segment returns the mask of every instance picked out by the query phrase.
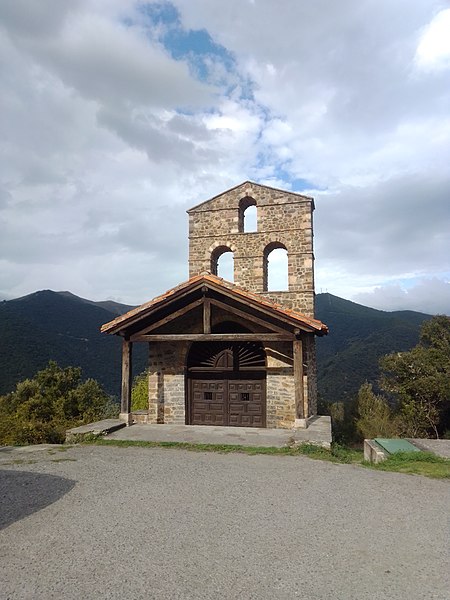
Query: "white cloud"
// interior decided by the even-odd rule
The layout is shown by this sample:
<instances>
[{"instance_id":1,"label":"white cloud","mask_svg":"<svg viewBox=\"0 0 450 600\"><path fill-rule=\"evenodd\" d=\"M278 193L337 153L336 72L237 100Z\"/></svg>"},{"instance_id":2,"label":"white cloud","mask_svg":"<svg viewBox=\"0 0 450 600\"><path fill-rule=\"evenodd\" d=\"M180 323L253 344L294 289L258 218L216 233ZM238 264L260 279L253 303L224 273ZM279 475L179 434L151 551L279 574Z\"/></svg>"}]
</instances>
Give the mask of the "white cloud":
<instances>
[{"instance_id":1,"label":"white cloud","mask_svg":"<svg viewBox=\"0 0 450 600\"><path fill-rule=\"evenodd\" d=\"M439 12L426 27L420 40L416 53L416 61L419 67L428 70L438 70L450 68L450 7Z\"/></svg>"},{"instance_id":2,"label":"white cloud","mask_svg":"<svg viewBox=\"0 0 450 600\"><path fill-rule=\"evenodd\" d=\"M99 15L83 11L69 10L57 20L52 31L32 28L27 10L23 7L15 15L15 19L7 19L10 15L6 12L3 24L13 44L25 55L31 55L34 61L58 77L65 84L87 99L125 110L135 106L143 106L154 109L166 109L197 106L210 103L212 90L192 78L185 63L172 60L159 44L151 44L139 28L127 28L119 22L109 20ZM41 19L33 19L33 23L41 24Z\"/></svg>"},{"instance_id":3,"label":"white cloud","mask_svg":"<svg viewBox=\"0 0 450 600\"><path fill-rule=\"evenodd\" d=\"M390 302L393 308L400 308L392 294L392 290L404 290L407 282L430 276L444 281L448 271L448 250L450 243L449 179L438 172L433 171L428 178L423 175L406 176L358 188L345 186L335 193L318 194L316 201L315 227L316 265L316 283L318 291L326 291L348 298L354 298L363 303L363 297L374 306L372 294L368 297L360 295L377 288L376 300L380 303L375 307L388 309ZM447 302L445 287L435 287L434 296L428 298L424 295L413 297L422 302L421 309L425 312L435 312L436 306L445 306ZM387 295L385 304L380 300L383 294ZM396 297L407 299L406 292ZM450 304L444 311L450 312Z\"/></svg>"},{"instance_id":4,"label":"white cloud","mask_svg":"<svg viewBox=\"0 0 450 600\"><path fill-rule=\"evenodd\" d=\"M206 0L174 0L180 11L179 33L207 32L225 51L203 56L207 72L201 81L194 49L175 61L164 43L171 23L152 24L142 5L130 0L44 0L31 4L25 0L4 0L0 5L1 136L0 189L0 276L4 294L21 295L39 288L65 288L93 300L112 296L136 304L187 277L187 223L184 210L248 178L289 190L295 180L308 180L316 200L315 231L317 287L349 297L378 288L395 305L391 286L404 286L404 280L432 276L444 281L448 270L450 180L447 176L450 136L447 38L443 34L449 10L439 1L343 0L339 3L287 0L281 9L269 0L251 3L232 0L219 6ZM444 287L434 286L434 296L445 298ZM427 298L415 294L425 308Z\"/></svg>"},{"instance_id":5,"label":"white cloud","mask_svg":"<svg viewBox=\"0 0 450 600\"><path fill-rule=\"evenodd\" d=\"M450 281L446 281L435 278L425 278L420 280L410 288L406 289L397 284L382 286L375 288L370 292L356 294L353 299L359 303L383 310L413 310L430 314L445 314L450 315Z\"/></svg>"}]
</instances>

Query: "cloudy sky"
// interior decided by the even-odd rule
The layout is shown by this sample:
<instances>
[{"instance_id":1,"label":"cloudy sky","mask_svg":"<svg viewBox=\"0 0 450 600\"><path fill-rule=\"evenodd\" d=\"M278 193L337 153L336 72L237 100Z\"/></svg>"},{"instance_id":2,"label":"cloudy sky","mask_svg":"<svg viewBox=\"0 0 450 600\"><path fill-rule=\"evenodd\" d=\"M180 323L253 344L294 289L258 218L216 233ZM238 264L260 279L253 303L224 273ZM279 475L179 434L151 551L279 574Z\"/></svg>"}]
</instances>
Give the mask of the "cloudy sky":
<instances>
[{"instance_id":1,"label":"cloudy sky","mask_svg":"<svg viewBox=\"0 0 450 600\"><path fill-rule=\"evenodd\" d=\"M141 3L128 0L2 0L0 7L0 296L12 298L41 289L67 290L94 300L111 298L128 303L141 303L187 278L187 208L247 179L315 196L315 224L316 288L378 308L450 313L450 2L441 0L226 0L176 0L159 3Z\"/></svg>"}]
</instances>

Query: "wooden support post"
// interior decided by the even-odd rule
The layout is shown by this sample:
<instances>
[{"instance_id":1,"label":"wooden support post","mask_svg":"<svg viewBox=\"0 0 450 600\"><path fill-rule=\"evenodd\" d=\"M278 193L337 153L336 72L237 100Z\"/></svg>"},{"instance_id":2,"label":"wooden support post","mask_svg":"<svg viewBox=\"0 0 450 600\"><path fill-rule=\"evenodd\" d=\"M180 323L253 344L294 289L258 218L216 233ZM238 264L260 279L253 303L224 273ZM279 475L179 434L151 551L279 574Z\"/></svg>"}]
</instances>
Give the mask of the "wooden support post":
<instances>
[{"instance_id":1,"label":"wooden support post","mask_svg":"<svg viewBox=\"0 0 450 600\"><path fill-rule=\"evenodd\" d=\"M203 304L203 333L206 334L211 334L211 302L209 298L205 298Z\"/></svg>"},{"instance_id":2,"label":"wooden support post","mask_svg":"<svg viewBox=\"0 0 450 600\"><path fill-rule=\"evenodd\" d=\"M308 381L308 376L305 374L303 377L303 387L304 393L303 391L304 399L303 397L304 405L304 417L307 421L310 415L309 414L309 402Z\"/></svg>"},{"instance_id":3,"label":"wooden support post","mask_svg":"<svg viewBox=\"0 0 450 600\"><path fill-rule=\"evenodd\" d=\"M122 346L122 379L121 402L121 409L119 418L125 421L129 426L131 423L131 398L132 376L132 344L129 340L123 339Z\"/></svg>"},{"instance_id":4,"label":"wooden support post","mask_svg":"<svg viewBox=\"0 0 450 600\"><path fill-rule=\"evenodd\" d=\"M295 400L295 408L296 412L295 419L295 425L299 427L306 427L306 418L304 410L304 398L303 365L303 348L301 340L293 340L293 360L294 378Z\"/></svg>"}]
</instances>

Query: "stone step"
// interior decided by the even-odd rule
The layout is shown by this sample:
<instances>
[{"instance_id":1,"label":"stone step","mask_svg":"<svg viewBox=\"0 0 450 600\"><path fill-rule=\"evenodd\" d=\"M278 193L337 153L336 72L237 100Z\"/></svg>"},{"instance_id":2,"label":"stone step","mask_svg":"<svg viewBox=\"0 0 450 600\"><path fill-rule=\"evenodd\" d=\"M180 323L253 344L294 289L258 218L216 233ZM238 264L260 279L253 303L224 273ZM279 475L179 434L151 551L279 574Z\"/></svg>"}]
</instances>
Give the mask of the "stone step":
<instances>
[{"instance_id":1,"label":"stone step","mask_svg":"<svg viewBox=\"0 0 450 600\"><path fill-rule=\"evenodd\" d=\"M118 419L105 419L103 420L80 426L72 428L66 431L66 443L75 443L83 440L83 438L94 436L96 437L105 435L122 428L126 426L126 423Z\"/></svg>"}]
</instances>

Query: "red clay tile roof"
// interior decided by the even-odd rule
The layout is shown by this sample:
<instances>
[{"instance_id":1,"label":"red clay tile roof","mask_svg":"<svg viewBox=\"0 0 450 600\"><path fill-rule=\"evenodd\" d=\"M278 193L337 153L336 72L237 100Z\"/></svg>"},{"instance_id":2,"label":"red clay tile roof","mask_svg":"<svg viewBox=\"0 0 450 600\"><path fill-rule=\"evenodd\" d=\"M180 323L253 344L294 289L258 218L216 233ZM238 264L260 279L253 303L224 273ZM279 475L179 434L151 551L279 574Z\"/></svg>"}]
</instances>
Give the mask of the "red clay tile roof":
<instances>
[{"instance_id":1,"label":"red clay tile roof","mask_svg":"<svg viewBox=\"0 0 450 600\"><path fill-rule=\"evenodd\" d=\"M118 333L120 329L126 328L128 324L135 323L136 319L139 315L145 316L166 303L167 301L190 288L194 289L206 285L219 291L224 288L229 291L238 298L248 303L249 301L253 304L263 306L272 310L276 314L288 318L296 324L306 326L314 331L318 335L323 335L328 333L328 327L320 321L282 306L258 294L246 290L234 284L212 274L201 274L193 277L186 281L181 283L163 294L141 305L105 324L101 328L101 332L108 333Z\"/></svg>"}]
</instances>

